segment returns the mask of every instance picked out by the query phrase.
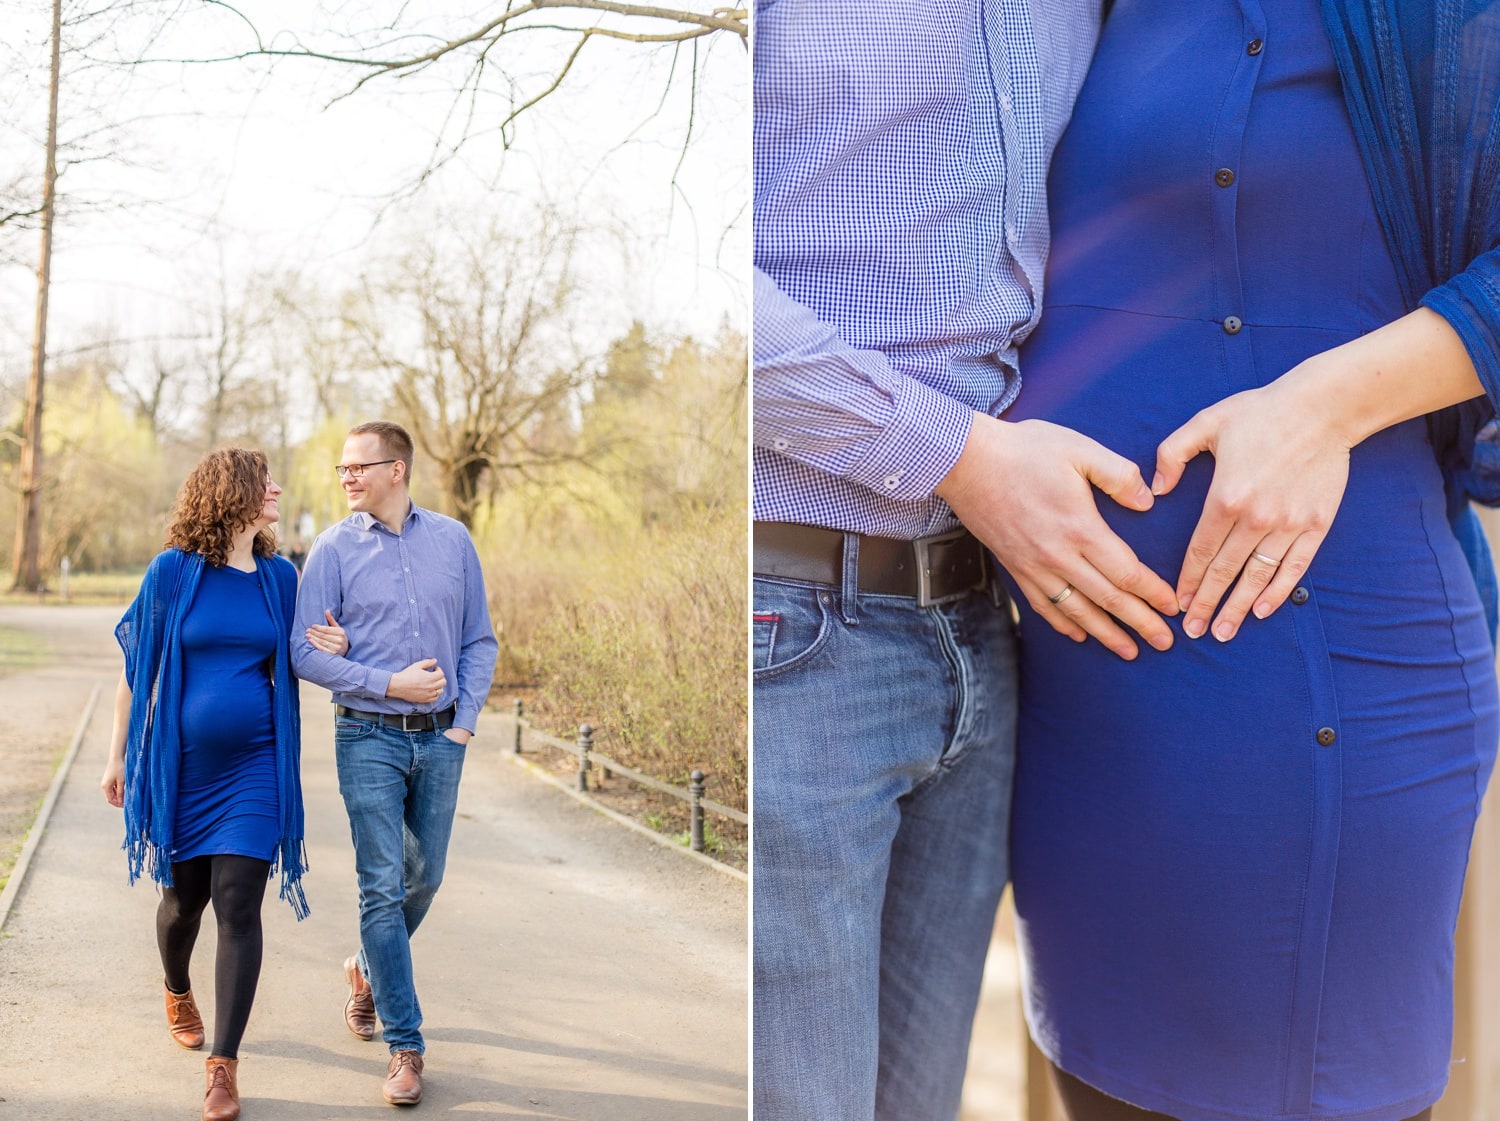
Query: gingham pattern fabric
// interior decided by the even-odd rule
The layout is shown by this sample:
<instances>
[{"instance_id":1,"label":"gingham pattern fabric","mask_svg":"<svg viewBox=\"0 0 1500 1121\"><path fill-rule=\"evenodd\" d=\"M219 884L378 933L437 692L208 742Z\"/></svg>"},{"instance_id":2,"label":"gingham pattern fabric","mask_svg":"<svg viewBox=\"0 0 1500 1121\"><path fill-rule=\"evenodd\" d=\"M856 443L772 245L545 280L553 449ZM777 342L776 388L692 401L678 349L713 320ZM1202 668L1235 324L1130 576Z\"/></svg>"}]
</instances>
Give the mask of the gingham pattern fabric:
<instances>
[{"instance_id":1,"label":"gingham pattern fabric","mask_svg":"<svg viewBox=\"0 0 1500 1121\"><path fill-rule=\"evenodd\" d=\"M975 410L999 416L1021 389L1015 349L1035 325L1048 243L1045 169L1083 79L1098 31L1100 0L838 0L764 0L757 9L754 52L754 516L900 538L945 531L958 525L947 505L931 494L961 452Z\"/></svg>"}]
</instances>

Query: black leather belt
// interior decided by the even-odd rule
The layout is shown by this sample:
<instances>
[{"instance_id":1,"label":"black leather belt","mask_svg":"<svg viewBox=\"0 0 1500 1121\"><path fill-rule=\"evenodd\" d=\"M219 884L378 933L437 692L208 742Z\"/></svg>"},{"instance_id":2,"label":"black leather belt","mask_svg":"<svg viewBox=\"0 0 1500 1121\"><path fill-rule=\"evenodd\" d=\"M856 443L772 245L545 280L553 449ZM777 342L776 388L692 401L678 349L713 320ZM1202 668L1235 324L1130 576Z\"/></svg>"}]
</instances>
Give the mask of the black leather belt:
<instances>
[{"instance_id":1,"label":"black leather belt","mask_svg":"<svg viewBox=\"0 0 1500 1121\"><path fill-rule=\"evenodd\" d=\"M857 587L864 592L915 597L923 606L953 599L989 585L988 555L983 545L966 528L949 533L906 541L858 534ZM793 523L756 521L753 528L753 569L755 574L801 580L838 586L842 584L844 532Z\"/></svg>"},{"instance_id":2,"label":"black leather belt","mask_svg":"<svg viewBox=\"0 0 1500 1121\"><path fill-rule=\"evenodd\" d=\"M404 731L444 730L452 726L457 706L451 706L444 710L432 713L396 714L361 711L337 704L336 711L338 716L398 729Z\"/></svg>"}]
</instances>

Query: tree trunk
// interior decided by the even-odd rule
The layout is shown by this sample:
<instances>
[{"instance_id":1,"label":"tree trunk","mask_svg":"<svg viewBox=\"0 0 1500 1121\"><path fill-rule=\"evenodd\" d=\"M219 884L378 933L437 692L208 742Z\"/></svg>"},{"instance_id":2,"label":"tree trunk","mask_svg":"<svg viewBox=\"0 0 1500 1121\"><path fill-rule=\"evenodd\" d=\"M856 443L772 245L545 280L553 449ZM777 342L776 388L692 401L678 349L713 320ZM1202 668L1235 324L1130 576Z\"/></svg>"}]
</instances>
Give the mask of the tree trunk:
<instances>
[{"instance_id":1,"label":"tree trunk","mask_svg":"<svg viewBox=\"0 0 1500 1121\"><path fill-rule=\"evenodd\" d=\"M19 482L20 499L14 558L14 589L36 592L42 588L39 562L42 468L42 421L45 378L46 340L55 203L58 100L60 76L61 0L53 0L52 44L48 118L37 301L32 364L28 381Z\"/></svg>"}]
</instances>

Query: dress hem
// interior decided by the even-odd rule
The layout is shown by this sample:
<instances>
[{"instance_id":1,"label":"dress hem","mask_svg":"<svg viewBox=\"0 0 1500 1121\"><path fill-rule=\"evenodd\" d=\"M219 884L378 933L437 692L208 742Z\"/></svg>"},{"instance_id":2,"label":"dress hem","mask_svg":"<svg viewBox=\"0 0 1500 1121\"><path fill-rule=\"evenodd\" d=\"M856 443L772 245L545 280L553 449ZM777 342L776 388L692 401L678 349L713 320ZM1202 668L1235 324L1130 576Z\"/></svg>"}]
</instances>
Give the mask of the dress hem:
<instances>
[{"instance_id":1,"label":"dress hem","mask_svg":"<svg viewBox=\"0 0 1500 1121\"><path fill-rule=\"evenodd\" d=\"M1063 1060L1038 1043L1038 1048L1053 1065L1097 1090L1119 1100L1146 1110L1167 1114L1178 1121L1405 1121L1438 1101L1446 1088L1446 1076L1433 1086L1410 1097L1385 1105L1344 1112L1264 1113L1232 1112L1215 1107L1188 1102L1130 1082L1086 1062L1074 1059Z\"/></svg>"}]
</instances>

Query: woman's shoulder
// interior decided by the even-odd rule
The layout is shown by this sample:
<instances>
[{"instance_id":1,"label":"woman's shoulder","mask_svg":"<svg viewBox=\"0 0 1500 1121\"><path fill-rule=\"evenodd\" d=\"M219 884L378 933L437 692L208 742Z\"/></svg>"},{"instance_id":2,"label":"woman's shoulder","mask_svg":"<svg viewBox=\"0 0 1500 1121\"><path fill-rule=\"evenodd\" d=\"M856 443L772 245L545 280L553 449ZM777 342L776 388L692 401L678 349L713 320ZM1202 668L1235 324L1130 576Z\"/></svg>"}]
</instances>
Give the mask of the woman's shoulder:
<instances>
[{"instance_id":1,"label":"woman's shoulder","mask_svg":"<svg viewBox=\"0 0 1500 1121\"><path fill-rule=\"evenodd\" d=\"M159 579L165 575L175 574L199 554L191 554L175 547L168 547L157 554L148 565L146 577Z\"/></svg>"}]
</instances>

